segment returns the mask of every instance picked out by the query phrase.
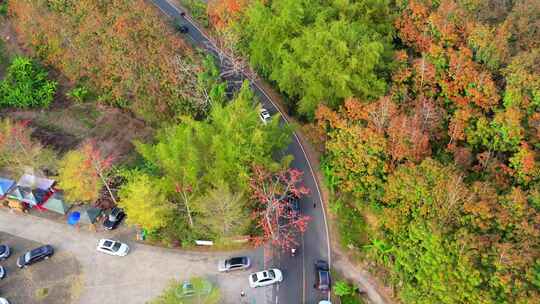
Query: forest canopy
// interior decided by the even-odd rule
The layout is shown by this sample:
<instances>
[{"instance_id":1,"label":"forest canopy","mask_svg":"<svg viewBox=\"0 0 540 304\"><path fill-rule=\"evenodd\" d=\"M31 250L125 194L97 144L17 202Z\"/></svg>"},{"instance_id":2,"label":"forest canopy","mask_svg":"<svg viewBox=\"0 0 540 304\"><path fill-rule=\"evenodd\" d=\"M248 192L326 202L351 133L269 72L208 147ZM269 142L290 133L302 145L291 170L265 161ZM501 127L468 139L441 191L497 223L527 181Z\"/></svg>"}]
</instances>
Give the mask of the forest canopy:
<instances>
[{"instance_id":1,"label":"forest canopy","mask_svg":"<svg viewBox=\"0 0 540 304\"><path fill-rule=\"evenodd\" d=\"M20 40L31 47L37 57L60 71L75 86L86 87L95 93L98 101L111 105L129 109L147 121L156 122L173 119L178 115L199 115L207 110L206 101L197 87L198 60L192 52L164 21L154 7L142 0L95 1L91 0L74 1L70 0L45 0L41 1L21 0L19 1L8 1L11 20Z\"/></svg>"},{"instance_id":2,"label":"forest canopy","mask_svg":"<svg viewBox=\"0 0 540 304\"><path fill-rule=\"evenodd\" d=\"M539 24L540 2L525 0L509 2L504 6L496 1L411 1L397 1L399 13L393 24L400 43L396 45L395 64L388 93L374 102L359 95L349 99L336 111L323 105L316 111L316 119L325 147L323 167L328 183L334 191L340 221L354 223L363 238L346 231L350 226L342 225L344 240L380 265L398 291L399 298L407 303L535 303L540 301L540 169L538 161L540 145L540 55Z\"/></svg>"},{"instance_id":3,"label":"forest canopy","mask_svg":"<svg viewBox=\"0 0 540 304\"><path fill-rule=\"evenodd\" d=\"M291 110L309 119L313 118L315 110L320 103L334 108L340 105L345 98L355 96L367 99L376 98L384 94L387 88L385 77L391 57L393 31L389 1L385 0L325 1L290 0L263 1L256 0L246 9L238 27L245 52L249 55L250 62L264 76L275 82L280 90L288 96Z\"/></svg>"}]
</instances>

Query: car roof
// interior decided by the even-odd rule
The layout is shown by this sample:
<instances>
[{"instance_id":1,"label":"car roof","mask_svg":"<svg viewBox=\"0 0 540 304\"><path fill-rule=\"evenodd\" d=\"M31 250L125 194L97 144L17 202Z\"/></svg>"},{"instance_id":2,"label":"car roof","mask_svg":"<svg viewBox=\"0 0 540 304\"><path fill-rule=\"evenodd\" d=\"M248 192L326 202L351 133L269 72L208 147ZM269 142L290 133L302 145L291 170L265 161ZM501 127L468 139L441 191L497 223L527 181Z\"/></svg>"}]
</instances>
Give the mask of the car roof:
<instances>
[{"instance_id":1,"label":"car roof","mask_svg":"<svg viewBox=\"0 0 540 304\"><path fill-rule=\"evenodd\" d=\"M233 265L240 264L245 264L247 261L247 257L243 256L241 257L233 257L227 260L227 262Z\"/></svg>"},{"instance_id":2,"label":"car roof","mask_svg":"<svg viewBox=\"0 0 540 304\"><path fill-rule=\"evenodd\" d=\"M115 207L111 210L111 214L116 214L120 212L121 210L120 208L116 207Z\"/></svg>"},{"instance_id":3,"label":"car roof","mask_svg":"<svg viewBox=\"0 0 540 304\"><path fill-rule=\"evenodd\" d=\"M116 241L109 239L102 239L99 241L99 245L103 247L112 247L116 242Z\"/></svg>"},{"instance_id":4,"label":"car roof","mask_svg":"<svg viewBox=\"0 0 540 304\"><path fill-rule=\"evenodd\" d=\"M324 270L320 271L319 272L319 277L320 285L329 285L330 278L329 273L328 271Z\"/></svg>"},{"instance_id":5,"label":"car roof","mask_svg":"<svg viewBox=\"0 0 540 304\"><path fill-rule=\"evenodd\" d=\"M316 265L317 269L319 269L327 271L329 270L329 267L327 262L323 260L318 260L315 265Z\"/></svg>"},{"instance_id":6,"label":"car roof","mask_svg":"<svg viewBox=\"0 0 540 304\"><path fill-rule=\"evenodd\" d=\"M49 245L45 245L34 249L30 251L30 255L33 256L34 256L45 253L50 250L51 246Z\"/></svg>"}]
</instances>

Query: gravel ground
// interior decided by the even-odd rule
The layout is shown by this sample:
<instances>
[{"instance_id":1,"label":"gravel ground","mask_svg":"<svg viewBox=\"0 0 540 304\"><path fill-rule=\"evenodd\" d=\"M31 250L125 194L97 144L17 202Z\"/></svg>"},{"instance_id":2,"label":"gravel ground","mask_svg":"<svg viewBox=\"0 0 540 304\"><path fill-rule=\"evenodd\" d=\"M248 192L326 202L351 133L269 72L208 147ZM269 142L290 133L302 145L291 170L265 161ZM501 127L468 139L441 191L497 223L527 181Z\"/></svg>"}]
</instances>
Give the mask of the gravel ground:
<instances>
[{"instance_id":1,"label":"gravel ground","mask_svg":"<svg viewBox=\"0 0 540 304\"><path fill-rule=\"evenodd\" d=\"M223 297L222 303L258 303L267 303L272 288L250 289L248 285L248 272L222 274L218 274L216 270L218 260L229 255L221 253L203 253L185 252L149 246L127 241L132 250L127 257L115 257L98 253L95 249L98 239L111 236L105 232L94 233L81 229L75 229L65 224L30 215L16 214L0 207L0 231L37 242L52 244L59 256L68 255L74 256L81 266L80 298L72 303L83 304L106 304L125 303L134 304L145 303L161 293L171 279L184 280L194 276L206 277L217 284L221 290ZM254 262L251 271L263 269L263 249L254 252L244 253L250 256ZM53 268L46 261L41 267L49 269ZM243 298L239 297L242 290L248 294ZM59 301L49 303L70 303ZM10 284L6 281L0 284Z\"/></svg>"},{"instance_id":2,"label":"gravel ground","mask_svg":"<svg viewBox=\"0 0 540 304\"><path fill-rule=\"evenodd\" d=\"M80 287L81 279L80 275L81 269L80 265L73 255L66 252L55 254L52 258L32 265L25 269L19 269L16 265L17 258L25 252L43 245L40 243L6 233L0 232L0 243L9 245L11 252L11 256L6 260L0 263L6 270L7 274L5 278L0 281L0 290L2 297L6 298L13 304L21 303L28 304L41 304L72 303L76 302L80 292Z\"/></svg>"}]
</instances>

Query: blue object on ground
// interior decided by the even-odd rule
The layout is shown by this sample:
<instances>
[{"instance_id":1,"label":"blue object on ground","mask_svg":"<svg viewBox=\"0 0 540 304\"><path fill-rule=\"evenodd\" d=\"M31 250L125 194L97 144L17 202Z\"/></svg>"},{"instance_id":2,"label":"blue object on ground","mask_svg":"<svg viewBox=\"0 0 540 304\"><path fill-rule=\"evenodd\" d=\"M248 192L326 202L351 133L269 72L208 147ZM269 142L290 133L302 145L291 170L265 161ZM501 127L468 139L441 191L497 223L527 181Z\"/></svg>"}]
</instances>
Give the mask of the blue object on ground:
<instances>
[{"instance_id":1,"label":"blue object on ground","mask_svg":"<svg viewBox=\"0 0 540 304\"><path fill-rule=\"evenodd\" d=\"M73 211L75 212L71 212L68 218L68 224L73 225L77 224L79 222L81 215L81 213L77 211Z\"/></svg>"}]
</instances>

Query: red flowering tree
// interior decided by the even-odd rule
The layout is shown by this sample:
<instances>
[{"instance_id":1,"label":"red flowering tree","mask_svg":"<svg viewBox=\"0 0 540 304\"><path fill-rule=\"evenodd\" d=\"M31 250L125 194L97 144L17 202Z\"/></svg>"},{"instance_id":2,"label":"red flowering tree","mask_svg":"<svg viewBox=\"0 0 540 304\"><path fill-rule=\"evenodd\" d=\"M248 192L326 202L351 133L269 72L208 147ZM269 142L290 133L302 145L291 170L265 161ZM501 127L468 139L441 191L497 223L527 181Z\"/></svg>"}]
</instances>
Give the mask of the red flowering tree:
<instances>
[{"instance_id":1,"label":"red flowering tree","mask_svg":"<svg viewBox=\"0 0 540 304\"><path fill-rule=\"evenodd\" d=\"M259 166L253 167L253 174L250 182L250 186L252 190L252 197L255 201L253 216L257 222L257 226L262 230L262 235L253 239L257 245L269 242L274 246L286 250L293 248L298 245L297 236L306 231L310 217L299 214L294 205L303 196L309 193L308 189L301 184L303 172L296 169L283 170L276 173L270 172Z\"/></svg>"}]
</instances>

